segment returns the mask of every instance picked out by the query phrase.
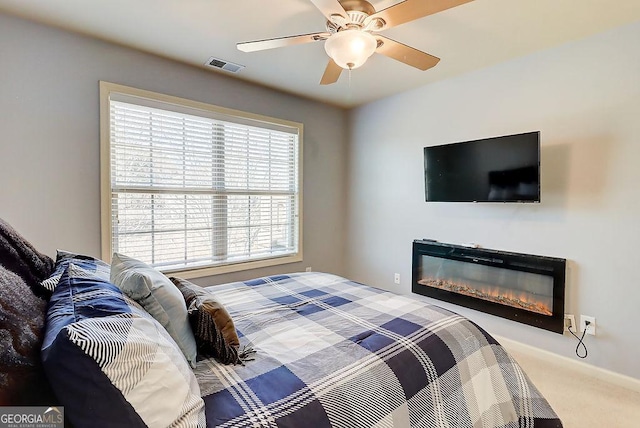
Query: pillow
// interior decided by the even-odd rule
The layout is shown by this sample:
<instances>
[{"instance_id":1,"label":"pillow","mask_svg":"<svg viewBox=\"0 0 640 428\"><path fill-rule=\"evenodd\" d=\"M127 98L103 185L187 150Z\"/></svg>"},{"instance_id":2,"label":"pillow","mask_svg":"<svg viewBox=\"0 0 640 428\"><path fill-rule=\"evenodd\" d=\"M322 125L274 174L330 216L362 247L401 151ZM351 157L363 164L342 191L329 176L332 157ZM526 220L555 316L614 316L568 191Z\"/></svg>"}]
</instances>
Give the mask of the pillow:
<instances>
[{"instance_id":1,"label":"pillow","mask_svg":"<svg viewBox=\"0 0 640 428\"><path fill-rule=\"evenodd\" d=\"M127 297L113 284L71 263L63 274L51 298L47 315L47 327L42 352L44 368L59 399L65 407L65 414L74 426L110 427L117 426L136 427L205 426L204 406L196 379L175 343L160 324L136 303Z\"/></svg>"},{"instance_id":2,"label":"pillow","mask_svg":"<svg viewBox=\"0 0 640 428\"><path fill-rule=\"evenodd\" d=\"M46 308L46 301L37 296L45 296L39 285L40 281L49 275L53 267L53 260L39 252L5 221L0 218L0 406L10 406L54 405L58 403L49 385L43 370L40 358L40 349L42 342Z\"/></svg>"},{"instance_id":3,"label":"pillow","mask_svg":"<svg viewBox=\"0 0 640 428\"><path fill-rule=\"evenodd\" d=\"M41 286L48 290L49 294L54 290L63 273L71 262L87 271L95 273L99 277L103 279L109 280L110 276L110 265L99 259L89 256L77 254L61 250L57 250L57 254L54 271L48 276L48 278L41 282Z\"/></svg>"},{"instance_id":4,"label":"pillow","mask_svg":"<svg viewBox=\"0 0 640 428\"><path fill-rule=\"evenodd\" d=\"M154 317L167 331L179 346L188 362L195 368L197 351L194 337L188 319L186 306L182 295L166 276L141 261L132 258L121 254L115 253L112 260L111 271L111 281L115 284L128 296L142 305L146 311Z\"/></svg>"},{"instance_id":5,"label":"pillow","mask_svg":"<svg viewBox=\"0 0 640 428\"><path fill-rule=\"evenodd\" d=\"M238 353L239 340L233 320L222 304L218 301L212 293L197 285L180 278L171 277L170 279L180 291L184 297L186 303L190 321L198 349L198 353L204 357L212 357L225 364L236 364L241 363Z\"/></svg>"}]
</instances>

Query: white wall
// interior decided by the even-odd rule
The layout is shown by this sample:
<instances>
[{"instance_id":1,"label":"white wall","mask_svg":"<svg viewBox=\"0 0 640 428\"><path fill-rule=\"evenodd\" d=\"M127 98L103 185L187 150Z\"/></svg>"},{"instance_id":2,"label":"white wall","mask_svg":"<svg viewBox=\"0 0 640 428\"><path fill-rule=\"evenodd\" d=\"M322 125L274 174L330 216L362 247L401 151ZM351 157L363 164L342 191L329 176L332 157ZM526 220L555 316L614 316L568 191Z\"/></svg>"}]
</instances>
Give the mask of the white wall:
<instances>
[{"instance_id":1,"label":"white wall","mask_svg":"<svg viewBox=\"0 0 640 428\"><path fill-rule=\"evenodd\" d=\"M345 194L346 114L343 110L243 82L216 72L188 66L133 50L0 14L0 216L16 227L39 249L54 257L57 247L100 257L99 116L99 81L103 80L222 106L304 123L304 262L204 279L196 282L211 284L254 277L279 272L299 271L310 265L315 269L342 273L344 266L343 241Z\"/></svg>"},{"instance_id":2,"label":"white wall","mask_svg":"<svg viewBox=\"0 0 640 428\"><path fill-rule=\"evenodd\" d=\"M598 337L587 337L588 363L640 379L640 325L636 317L640 303L640 166L640 49L640 22L629 26L444 81L366 105L351 112L350 125L347 273L353 279L391 290L410 294L412 239L429 238L451 243L477 243L487 248L567 258L568 262L567 313L596 316ZM422 147L536 130L541 130L542 200L540 204L425 203ZM441 304L474 320L491 332L573 358L577 340L452 305ZM393 285L393 272L401 273L401 285Z\"/></svg>"}]
</instances>

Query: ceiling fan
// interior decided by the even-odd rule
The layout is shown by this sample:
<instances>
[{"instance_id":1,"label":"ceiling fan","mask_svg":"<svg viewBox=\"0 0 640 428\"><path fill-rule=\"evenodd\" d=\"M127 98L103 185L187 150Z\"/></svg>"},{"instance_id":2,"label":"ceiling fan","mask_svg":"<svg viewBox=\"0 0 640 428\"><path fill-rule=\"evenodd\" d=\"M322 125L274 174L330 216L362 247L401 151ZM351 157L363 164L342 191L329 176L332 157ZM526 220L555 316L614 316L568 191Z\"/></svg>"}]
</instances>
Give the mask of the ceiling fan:
<instances>
[{"instance_id":1,"label":"ceiling fan","mask_svg":"<svg viewBox=\"0 0 640 428\"><path fill-rule=\"evenodd\" d=\"M426 70L436 65L441 59L378 34L381 31L414 20L472 1L473 0L405 0L377 12L367 0L310 0L323 14L327 19L325 32L321 32L261 40L237 43L237 49L246 52L250 52L319 41L325 41L325 50L330 58L321 80L320 85L332 84L337 81L343 69L354 69L362 66L372 54L376 52L422 70Z\"/></svg>"}]
</instances>

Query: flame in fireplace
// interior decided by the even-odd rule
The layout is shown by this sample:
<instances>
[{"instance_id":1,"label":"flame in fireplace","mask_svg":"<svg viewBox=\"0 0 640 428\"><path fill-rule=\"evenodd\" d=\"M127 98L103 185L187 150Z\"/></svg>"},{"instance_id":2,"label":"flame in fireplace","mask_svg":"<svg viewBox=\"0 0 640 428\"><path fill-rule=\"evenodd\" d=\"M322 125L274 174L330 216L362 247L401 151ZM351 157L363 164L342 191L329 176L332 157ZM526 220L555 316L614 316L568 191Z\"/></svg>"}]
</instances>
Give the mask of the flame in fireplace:
<instances>
[{"instance_id":1,"label":"flame in fireplace","mask_svg":"<svg viewBox=\"0 0 640 428\"><path fill-rule=\"evenodd\" d=\"M422 285L433 287L460 294L513 307L530 311L549 316L553 315L551 305L540 299L536 299L534 295L525 291L513 290L507 290L489 285L483 285L480 289L473 285L455 282L449 280L434 278L423 278L417 282Z\"/></svg>"}]
</instances>

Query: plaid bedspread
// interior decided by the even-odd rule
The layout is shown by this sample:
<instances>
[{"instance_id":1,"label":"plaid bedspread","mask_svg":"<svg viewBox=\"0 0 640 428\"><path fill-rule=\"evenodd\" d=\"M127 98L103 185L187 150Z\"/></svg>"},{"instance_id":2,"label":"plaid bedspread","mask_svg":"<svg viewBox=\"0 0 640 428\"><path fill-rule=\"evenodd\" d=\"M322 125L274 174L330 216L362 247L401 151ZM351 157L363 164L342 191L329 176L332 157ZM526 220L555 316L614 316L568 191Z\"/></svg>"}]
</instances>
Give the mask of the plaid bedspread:
<instances>
[{"instance_id":1,"label":"plaid bedspread","mask_svg":"<svg viewBox=\"0 0 640 428\"><path fill-rule=\"evenodd\" d=\"M211 360L200 361L195 371L205 401L207 425L213 427L465 427L562 427L560 420L517 364L491 336L464 317L427 303L420 296L402 296L352 282L337 276L318 273L302 273L209 287L224 304L234 319L242 345L252 345L257 351L255 359L244 366L226 366Z\"/></svg>"}]
</instances>

